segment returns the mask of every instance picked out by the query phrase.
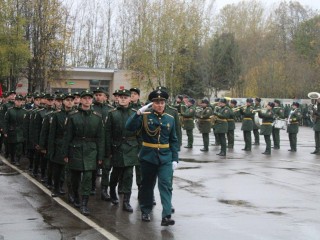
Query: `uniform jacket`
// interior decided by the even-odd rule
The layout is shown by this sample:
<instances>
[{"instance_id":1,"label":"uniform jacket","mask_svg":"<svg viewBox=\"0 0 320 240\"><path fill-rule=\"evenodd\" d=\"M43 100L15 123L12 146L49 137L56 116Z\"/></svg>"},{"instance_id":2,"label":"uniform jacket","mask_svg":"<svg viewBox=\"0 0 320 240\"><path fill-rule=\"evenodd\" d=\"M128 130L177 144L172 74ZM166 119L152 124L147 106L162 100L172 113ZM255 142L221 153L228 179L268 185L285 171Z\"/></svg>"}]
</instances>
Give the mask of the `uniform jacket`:
<instances>
[{"instance_id":1,"label":"uniform jacket","mask_svg":"<svg viewBox=\"0 0 320 240\"><path fill-rule=\"evenodd\" d=\"M299 129L299 121L301 120L302 116L301 112L299 108L298 108L293 111L292 110L289 114L287 130L287 133L298 133Z\"/></svg>"},{"instance_id":2,"label":"uniform jacket","mask_svg":"<svg viewBox=\"0 0 320 240\"><path fill-rule=\"evenodd\" d=\"M317 104L317 110L314 110L313 113L314 116L313 116L315 120L314 123L313 130L316 131L320 131L320 104Z\"/></svg>"},{"instance_id":3,"label":"uniform jacket","mask_svg":"<svg viewBox=\"0 0 320 240\"><path fill-rule=\"evenodd\" d=\"M279 107L274 107L273 110L274 114L274 118L277 119L277 118L284 119L284 109L282 107L278 106Z\"/></svg>"},{"instance_id":4,"label":"uniform jacket","mask_svg":"<svg viewBox=\"0 0 320 240\"><path fill-rule=\"evenodd\" d=\"M224 106L217 109L217 110L214 114L217 118L215 123L214 132L217 133L227 133L228 131L228 122L227 120L230 116L230 111L231 111L229 107L228 106Z\"/></svg>"},{"instance_id":5,"label":"uniform jacket","mask_svg":"<svg viewBox=\"0 0 320 240\"><path fill-rule=\"evenodd\" d=\"M19 143L24 142L25 138L24 133L23 123L24 119L26 116L26 110L20 107L12 107L7 110L5 114L4 123L3 133L8 135L7 136L8 143Z\"/></svg>"},{"instance_id":6,"label":"uniform jacket","mask_svg":"<svg viewBox=\"0 0 320 240\"><path fill-rule=\"evenodd\" d=\"M210 133L211 131L211 124L212 108L208 106L208 107L203 108L202 111L200 111L196 113L196 117L198 122L198 125L200 133Z\"/></svg>"},{"instance_id":7,"label":"uniform jacket","mask_svg":"<svg viewBox=\"0 0 320 240\"><path fill-rule=\"evenodd\" d=\"M63 156L69 159L68 165L70 169L75 170L83 171L96 170L96 166L97 160L103 160L105 155L105 137L103 129L103 124L101 115L91 109L89 110L83 110L80 108L70 114L67 121L66 132L63 139Z\"/></svg>"},{"instance_id":8,"label":"uniform jacket","mask_svg":"<svg viewBox=\"0 0 320 240\"><path fill-rule=\"evenodd\" d=\"M195 112L195 108L192 104L192 106L186 107L185 111L182 114L181 112L182 120L182 125L183 129L188 130L192 130L194 127L194 120Z\"/></svg>"},{"instance_id":9,"label":"uniform jacket","mask_svg":"<svg viewBox=\"0 0 320 240\"><path fill-rule=\"evenodd\" d=\"M272 110L268 110L265 112L260 112L258 113L260 118L262 118L262 123L260 133L260 135L271 135L272 133L272 124L274 119L274 115Z\"/></svg>"},{"instance_id":10,"label":"uniform jacket","mask_svg":"<svg viewBox=\"0 0 320 240\"><path fill-rule=\"evenodd\" d=\"M140 161L146 161L156 165L159 165L174 161L178 162L178 158L179 144L176 134L175 127L175 121L174 117L165 112L163 114L159 114L152 110L150 114L141 115L133 114L128 120L126 124L126 128L130 131L136 131L140 129L142 134L143 144L139 153L139 157Z\"/></svg>"},{"instance_id":11,"label":"uniform jacket","mask_svg":"<svg viewBox=\"0 0 320 240\"><path fill-rule=\"evenodd\" d=\"M230 131L235 130L236 126L235 125L235 113L232 108L228 107L230 108L230 115L228 119L227 118L228 124L228 131Z\"/></svg>"},{"instance_id":12,"label":"uniform jacket","mask_svg":"<svg viewBox=\"0 0 320 240\"><path fill-rule=\"evenodd\" d=\"M253 121L253 129L255 130L260 129L260 127L256 125L255 121ZM254 109L255 110L261 109L261 107L260 102L259 104L255 104ZM254 113L257 114L259 113Z\"/></svg>"},{"instance_id":13,"label":"uniform jacket","mask_svg":"<svg viewBox=\"0 0 320 240\"><path fill-rule=\"evenodd\" d=\"M253 129L253 124L254 112L251 112L254 110L252 106L246 106L245 108L241 108L239 113L243 115L243 118L241 130L244 131L252 131Z\"/></svg>"},{"instance_id":14,"label":"uniform jacket","mask_svg":"<svg viewBox=\"0 0 320 240\"><path fill-rule=\"evenodd\" d=\"M106 125L106 154L108 161L111 155L110 165L114 167L123 167L139 165L138 153L139 149L138 134L138 129L133 131L127 130L125 126L127 121L131 115L135 114L136 111L131 108L125 108L120 106L115 109L109 112L108 119Z\"/></svg>"},{"instance_id":15,"label":"uniform jacket","mask_svg":"<svg viewBox=\"0 0 320 240\"><path fill-rule=\"evenodd\" d=\"M47 108L45 114L45 115L43 118L41 130L40 132L39 145L41 149L45 149L47 150L48 143L48 139L50 127L50 121L52 114L56 111L52 108Z\"/></svg>"}]
</instances>

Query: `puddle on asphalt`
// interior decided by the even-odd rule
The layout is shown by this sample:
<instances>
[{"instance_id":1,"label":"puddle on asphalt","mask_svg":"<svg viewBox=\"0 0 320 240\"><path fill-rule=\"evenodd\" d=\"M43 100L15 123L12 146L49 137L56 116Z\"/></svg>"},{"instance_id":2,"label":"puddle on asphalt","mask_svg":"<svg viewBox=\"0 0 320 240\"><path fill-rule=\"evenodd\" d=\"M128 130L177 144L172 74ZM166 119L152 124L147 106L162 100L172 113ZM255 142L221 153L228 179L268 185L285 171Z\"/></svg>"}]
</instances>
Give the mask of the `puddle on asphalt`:
<instances>
[{"instance_id":1,"label":"puddle on asphalt","mask_svg":"<svg viewBox=\"0 0 320 240\"><path fill-rule=\"evenodd\" d=\"M278 211L269 211L265 213L281 216L282 215L285 215L285 213Z\"/></svg>"},{"instance_id":2,"label":"puddle on asphalt","mask_svg":"<svg viewBox=\"0 0 320 240\"><path fill-rule=\"evenodd\" d=\"M179 161L185 162L189 162L204 163L211 163L214 161L200 161L190 158L181 158L183 159L179 159Z\"/></svg>"},{"instance_id":3,"label":"puddle on asphalt","mask_svg":"<svg viewBox=\"0 0 320 240\"><path fill-rule=\"evenodd\" d=\"M7 165L4 165L0 166L0 177L1 175L5 176L9 176L16 175L20 174L20 173L14 170L8 166Z\"/></svg>"},{"instance_id":4,"label":"puddle on asphalt","mask_svg":"<svg viewBox=\"0 0 320 240\"><path fill-rule=\"evenodd\" d=\"M250 175L250 173L244 172L238 172L235 174L246 175Z\"/></svg>"},{"instance_id":5,"label":"puddle on asphalt","mask_svg":"<svg viewBox=\"0 0 320 240\"><path fill-rule=\"evenodd\" d=\"M199 169L200 167L201 166L198 166L194 167L180 167L176 170L182 170L195 169Z\"/></svg>"},{"instance_id":6,"label":"puddle on asphalt","mask_svg":"<svg viewBox=\"0 0 320 240\"><path fill-rule=\"evenodd\" d=\"M246 201L242 200L230 200L222 199L218 199L218 202L230 205L244 207L250 208L254 207L253 205Z\"/></svg>"}]
</instances>

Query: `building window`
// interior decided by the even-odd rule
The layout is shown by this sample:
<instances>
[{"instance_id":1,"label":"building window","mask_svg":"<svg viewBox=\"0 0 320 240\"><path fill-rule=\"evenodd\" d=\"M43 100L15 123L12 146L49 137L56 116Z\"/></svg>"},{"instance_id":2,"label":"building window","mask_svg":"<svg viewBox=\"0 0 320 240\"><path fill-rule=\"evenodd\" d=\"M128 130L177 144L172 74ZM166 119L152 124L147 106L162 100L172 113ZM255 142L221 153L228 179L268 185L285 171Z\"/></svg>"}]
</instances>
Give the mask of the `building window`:
<instances>
[{"instance_id":1,"label":"building window","mask_svg":"<svg viewBox=\"0 0 320 240\"><path fill-rule=\"evenodd\" d=\"M109 85L110 81L108 80L89 80L90 87L90 91L92 91L96 89L97 87L101 87L105 89L108 93L109 91Z\"/></svg>"}]
</instances>

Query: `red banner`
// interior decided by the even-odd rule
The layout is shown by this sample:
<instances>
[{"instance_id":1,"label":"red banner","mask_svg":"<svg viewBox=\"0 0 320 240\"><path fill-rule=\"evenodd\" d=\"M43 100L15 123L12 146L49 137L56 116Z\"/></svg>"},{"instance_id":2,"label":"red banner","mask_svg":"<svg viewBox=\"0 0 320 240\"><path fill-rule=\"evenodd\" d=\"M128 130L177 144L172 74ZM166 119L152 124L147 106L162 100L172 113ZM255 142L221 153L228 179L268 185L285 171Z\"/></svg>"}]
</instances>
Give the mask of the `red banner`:
<instances>
[{"instance_id":1,"label":"red banner","mask_svg":"<svg viewBox=\"0 0 320 240\"><path fill-rule=\"evenodd\" d=\"M2 88L2 84L0 82L0 96L1 98L3 93Z\"/></svg>"}]
</instances>

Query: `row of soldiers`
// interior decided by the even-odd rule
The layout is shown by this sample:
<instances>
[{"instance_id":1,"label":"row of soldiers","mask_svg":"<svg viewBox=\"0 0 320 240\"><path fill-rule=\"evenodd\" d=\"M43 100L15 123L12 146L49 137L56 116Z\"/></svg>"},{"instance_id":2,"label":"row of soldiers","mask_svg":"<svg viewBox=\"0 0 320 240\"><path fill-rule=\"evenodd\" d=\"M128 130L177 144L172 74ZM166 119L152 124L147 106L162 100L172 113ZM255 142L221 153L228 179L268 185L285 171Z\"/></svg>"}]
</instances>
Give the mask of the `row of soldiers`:
<instances>
[{"instance_id":1,"label":"row of soldiers","mask_svg":"<svg viewBox=\"0 0 320 240\"><path fill-rule=\"evenodd\" d=\"M266 148L263 154L267 155L271 155L271 135L273 140L273 149L280 149L280 130L286 127L290 143L290 147L289 151L293 152L297 152L297 136L299 129L300 122L303 117L299 102L293 102L288 113L285 108L281 106L280 100L276 99L272 102L269 102L264 109L261 105L262 98L251 99L251 98L246 99L246 104L242 106L237 106L237 100L231 99L229 103L226 98L216 99L215 104L210 104L209 99L202 99L198 106L195 105L195 100L187 96L179 95L176 100L176 106L179 112L182 127L185 129L188 139L188 144L184 147L189 149L193 147L193 130L195 127L195 123L202 134L204 147L200 150L206 152L209 150L209 133L213 130L216 142L215 145L221 145L221 150L217 155L222 156L226 156L226 149L234 147L234 135L236 116L241 114L242 124L241 128L245 144L243 151L251 151L252 145L260 145L260 135L263 135L266 143ZM313 126L316 133L320 130L320 119L316 118ZM316 153L319 153L319 139L315 136L316 146ZM280 127L274 123L277 121L284 123ZM257 118L262 119L261 124L257 122ZM254 137L254 141L252 144L252 131Z\"/></svg>"},{"instance_id":2,"label":"row of soldiers","mask_svg":"<svg viewBox=\"0 0 320 240\"><path fill-rule=\"evenodd\" d=\"M116 191L118 186L118 193L123 193L123 211L133 212L130 201L133 179L133 170L136 170L136 181L139 191L139 199L146 199L145 195L140 194L141 186L141 172L138 154L143 144L140 132L141 128L136 131L128 130L125 125L130 116L134 115L136 111L142 107L140 100L140 90L136 88L117 90L113 93L114 99L113 105L108 102L109 95L103 88L97 88L93 92L84 91L80 94L33 94L31 101L19 95L12 91L7 94L1 105L0 118L0 128L5 144L5 156L10 158L13 164L19 165L25 147L29 164L29 169L32 175L52 190L52 197L57 197L65 194L63 187L65 183L68 190L67 199L85 215L89 214L88 204L89 196L95 194L97 172L98 168L102 168L101 185L101 199L117 205L119 201ZM174 222L167 210L163 212L162 226L174 225ZM167 199L163 204L165 210L170 208L170 214L175 210ZM141 216L143 221L150 221L150 217L147 213ZM177 112L172 108L168 109L175 115L178 120ZM180 129L178 121L176 129ZM152 183L152 193L155 184ZM168 182L172 184L172 179Z\"/></svg>"}]
</instances>

